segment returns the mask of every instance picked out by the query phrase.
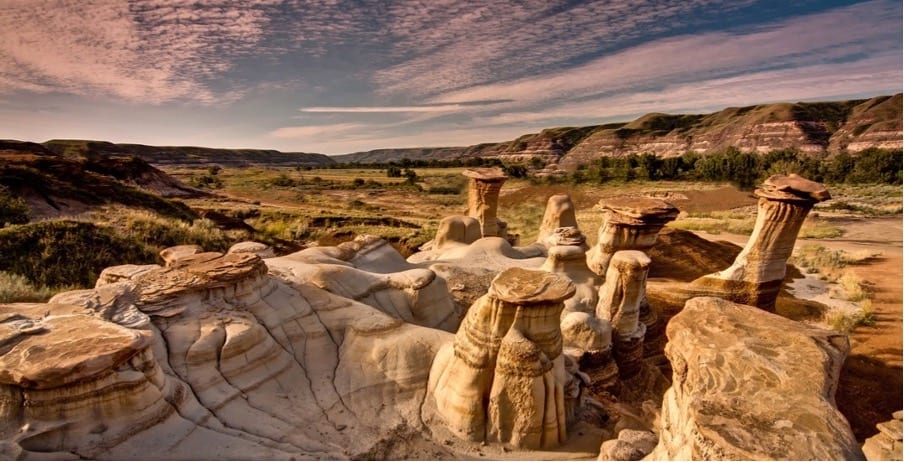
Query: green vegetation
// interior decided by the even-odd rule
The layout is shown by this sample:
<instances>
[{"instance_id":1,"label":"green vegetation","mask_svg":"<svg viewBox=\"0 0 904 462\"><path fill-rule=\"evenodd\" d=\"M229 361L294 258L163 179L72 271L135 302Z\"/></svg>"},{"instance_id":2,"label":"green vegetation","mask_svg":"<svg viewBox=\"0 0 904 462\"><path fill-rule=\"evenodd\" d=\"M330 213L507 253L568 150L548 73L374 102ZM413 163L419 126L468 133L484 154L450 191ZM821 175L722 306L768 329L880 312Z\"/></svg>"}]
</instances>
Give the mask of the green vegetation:
<instances>
[{"instance_id":1,"label":"green vegetation","mask_svg":"<svg viewBox=\"0 0 904 462\"><path fill-rule=\"evenodd\" d=\"M47 302L52 296L66 288L55 289L44 286L35 286L26 278L21 275L0 271L0 303L33 302Z\"/></svg>"},{"instance_id":2,"label":"green vegetation","mask_svg":"<svg viewBox=\"0 0 904 462\"><path fill-rule=\"evenodd\" d=\"M0 229L8 224L20 224L29 222L29 208L27 204L22 198L14 196L7 187L0 185Z\"/></svg>"},{"instance_id":3,"label":"green vegetation","mask_svg":"<svg viewBox=\"0 0 904 462\"><path fill-rule=\"evenodd\" d=\"M144 212L135 212L115 217L114 221L99 224L70 220L53 220L6 227L0 230L0 270L24 278L40 292L42 287L58 288L67 286L88 287L93 286L101 270L107 267L122 264L162 263L157 255L163 248L183 244L197 244L210 251L224 251L240 238L231 238L207 220L199 220L189 223Z\"/></svg>"}]
</instances>

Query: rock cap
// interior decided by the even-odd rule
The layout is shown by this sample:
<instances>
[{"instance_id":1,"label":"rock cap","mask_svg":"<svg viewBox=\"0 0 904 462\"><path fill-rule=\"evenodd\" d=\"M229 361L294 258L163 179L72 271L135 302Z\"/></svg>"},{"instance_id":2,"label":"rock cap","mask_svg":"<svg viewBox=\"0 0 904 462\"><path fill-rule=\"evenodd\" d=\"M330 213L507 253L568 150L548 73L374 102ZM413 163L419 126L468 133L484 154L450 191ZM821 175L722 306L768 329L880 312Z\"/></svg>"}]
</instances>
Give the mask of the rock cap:
<instances>
[{"instance_id":1,"label":"rock cap","mask_svg":"<svg viewBox=\"0 0 904 462\"><path fill-rule=\"evenodd\" d=\"M774 175L765 180L762 186L755 191L757 195L768 199L801 201L811 201L820 202L831 198L830 194L823 184L813 181L792 173L788 176L779 174Z\"/></svg>"},{"instance_id":2,"label":"rock cap","mask_svg":"<svg viewBox=\"0 0 904 462\"><path fill-rule=\"evenodd\" d=\"M653 224L659 222L666 222L674 220L680 211L670 203L660 199L644 197L614 197L600 200L598 206L606 215L609 222L633 225Z\"/></svg>"},{"instance_id":3,"label":"rock cap","mask_svg":"<svg viewBox=\"0 0 904 462\"><path fill-rule=\"evenodd\" d=\"M468 168L461 172L462 174L470 178L477 180L484 180L495 181L508 179L508 177L501 168L495 167L491 167L487 168Z\"/></svg>"},{"instance_id":4,"label":"rock cap","mask_svg":"<svg viewBox=\"0 0 904 462\"><path fill-rule=\"evenodd\" d=\"M559 303L573 296L576 290L574 284L566 277L551 272L531 270L515 267L506 270L500 273L493 279L489 291L490 295L505 302L516 304L536 304Z\"/></svg>"}]
</instances>

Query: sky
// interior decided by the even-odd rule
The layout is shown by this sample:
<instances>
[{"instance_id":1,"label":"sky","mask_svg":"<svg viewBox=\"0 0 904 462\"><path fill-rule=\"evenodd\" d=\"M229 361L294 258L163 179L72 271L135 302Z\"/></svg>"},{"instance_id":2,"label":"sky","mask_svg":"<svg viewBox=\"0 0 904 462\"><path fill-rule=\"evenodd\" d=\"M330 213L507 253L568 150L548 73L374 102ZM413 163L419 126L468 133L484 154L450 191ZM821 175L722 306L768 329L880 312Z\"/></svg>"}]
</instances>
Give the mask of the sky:
<instances>
[{"instance_id":1,"label":"sky","mask_svg":"<svg viewBox=\"0 0 904 462\"><path fill-rule=\"evenodd\" d=\"M784 101L829 101L902 92L902 1L768 0L519 0L464 1L460 0L0 0L0 138L41 141L57 138L93 139L124 143L270 149L337 154L391 147L459 146L508 140L549 127L587 125L630 120L649 112L706 113L727 107Z\"/></svg>"}]
</instances>

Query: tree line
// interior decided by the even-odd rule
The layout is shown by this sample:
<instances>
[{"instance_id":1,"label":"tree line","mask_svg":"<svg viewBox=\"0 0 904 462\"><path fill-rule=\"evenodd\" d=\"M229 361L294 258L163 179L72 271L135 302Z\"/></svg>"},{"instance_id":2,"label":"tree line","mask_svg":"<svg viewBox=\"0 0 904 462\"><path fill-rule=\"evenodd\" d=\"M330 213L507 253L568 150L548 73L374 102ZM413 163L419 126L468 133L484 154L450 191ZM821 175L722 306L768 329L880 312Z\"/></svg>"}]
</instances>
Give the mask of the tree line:
<instances>
[{"instance_id":1,"label":"tree line","mask_svg":"<svg viewBox=\"0 0 904 462\"><path fill-rule=\"evenodd\" d=\"M576 169L564 177L553 177L542 181L585 183L603 183L611 181L660 180L685 180L730 182L742 188L751 188L770 175L795 173L815 181L837 184L843 183L860 184L871 183L902 184L902 149L890 150L870 148L855 154L841 152L832 157L820 159L793 148L774 150L764 154L745 152L731 146L724 151L707 154L689 152L680 156L664 158L647 153L616 157L603 157L591 163L578 165ZM331 168L385 168L391 177L414 168L473 167L501 167L511 178L529 178L531 168L537 168L537 162L517 163L504 163L497 158L469 157L471 158L417 160L405 159L378 164L348 163L335 165Z\"/></svg>"}]
</instances>

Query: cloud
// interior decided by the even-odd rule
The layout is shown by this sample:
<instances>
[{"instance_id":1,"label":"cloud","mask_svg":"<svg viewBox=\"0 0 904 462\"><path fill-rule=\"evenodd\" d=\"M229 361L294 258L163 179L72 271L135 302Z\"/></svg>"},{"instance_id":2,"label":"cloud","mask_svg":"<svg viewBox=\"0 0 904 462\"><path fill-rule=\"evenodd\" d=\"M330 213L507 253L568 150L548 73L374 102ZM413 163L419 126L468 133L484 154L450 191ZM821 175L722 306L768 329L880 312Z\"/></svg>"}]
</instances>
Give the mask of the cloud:
<instances>
[{"instance_id":1,"label":"cloud","mask_svg":"<svg viewBox=\"0 0 904 462\"><path fill-rule=\"evenodd\" d=\"M596 1L579 4L548 0L512 1L486 2L478 5L462 2L398 2L391 5L388 12L393 21L389 26L391 33L398 38L394 53L402 59L399 63L376 72L374 76L380 94L429 96L492 82L548 72L558 67L572 65L571 61L589 55L612 50L630 42L653 37L683 25L687 20L681 17L705 7L714 7L726 12L749 5L751 0L728 2L713 0L671 2L644 0L629 2Z\"/></svg>"},{"instance_id":2,"label":"cloud","mask_svg":"<svg viewBox=\"0 0 904 462\"><path fill-rule=\"evenodd\" d=\"M222 75L231 68L233 59L254 53L267 21L267 10L276 0L249 1L244 8L234 8L226 0L208 0L191 3L167 0L88 0L82 1L10 0L0 10L0 80L3 84L0 91L61 92L80 95L108 95L125 101L157 104L173 101L190 101L206 104L216 104L233 101L241 97L243 91L234 89L216 91L206 82Z\"/></svg>"},{"instance_id":3,"label":"cloud","mask_svg":"<svg viewBox=\"0 0 904 462\"><path fill-rule=\"evenodd\" d=\"M449 103L440 103L406 106L359 106L337 107L307 107L299 109L300 112L317 113L405 113L428 112L455 112L468 108L478 106L487 106L507 102L509 100L487 100L485 101L476 101Z\"/></svg>"},{"instance_id":4,"label":"cloud","mask_svg":"<svg viewBox=\"0 0 904 462\"><path fill-rule=\"evenodd\" d=\"M279 128L268 133L269 136L274 138L295 139L299 138L308 140L309 138L328 137L332 138L344 135L352 134L360 132L369 127L363 124L353 123L339 123L341 124L305 126L291 126Z\"/></svg>"}]
</instances>

